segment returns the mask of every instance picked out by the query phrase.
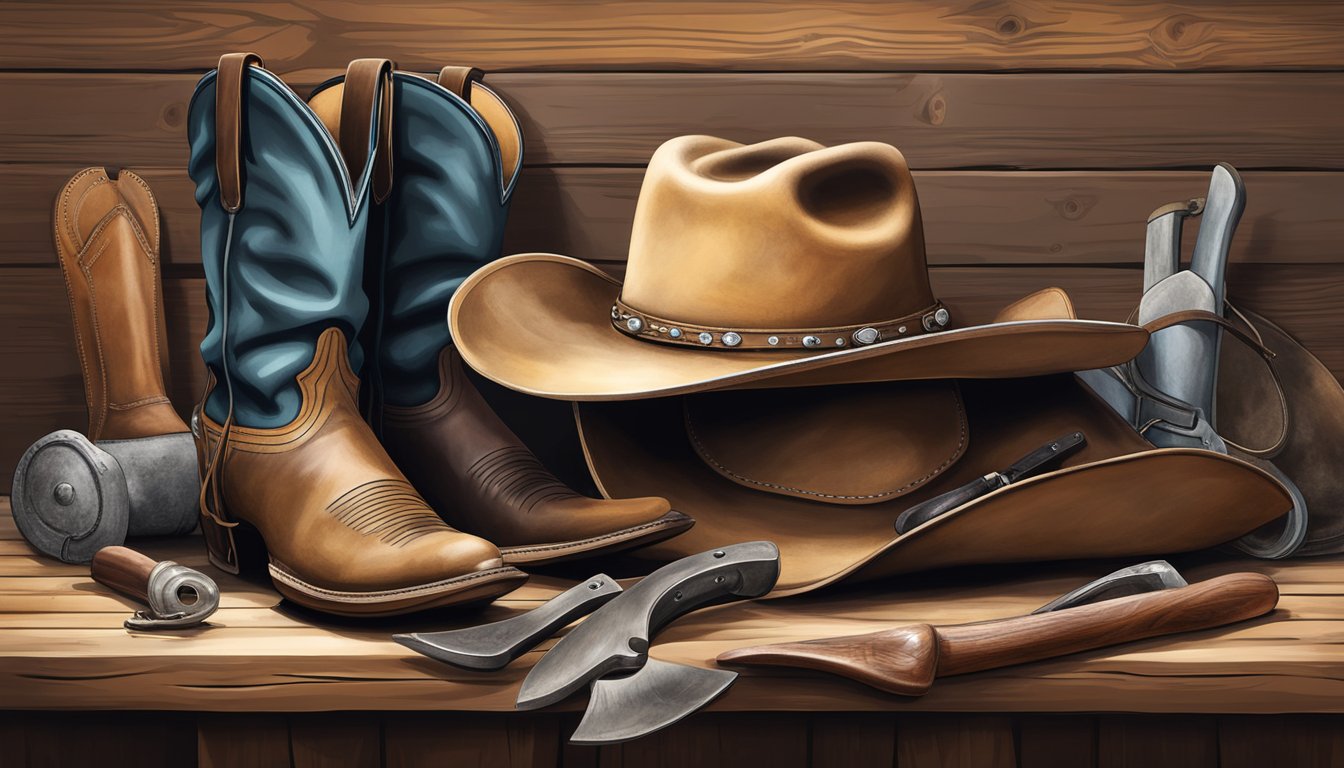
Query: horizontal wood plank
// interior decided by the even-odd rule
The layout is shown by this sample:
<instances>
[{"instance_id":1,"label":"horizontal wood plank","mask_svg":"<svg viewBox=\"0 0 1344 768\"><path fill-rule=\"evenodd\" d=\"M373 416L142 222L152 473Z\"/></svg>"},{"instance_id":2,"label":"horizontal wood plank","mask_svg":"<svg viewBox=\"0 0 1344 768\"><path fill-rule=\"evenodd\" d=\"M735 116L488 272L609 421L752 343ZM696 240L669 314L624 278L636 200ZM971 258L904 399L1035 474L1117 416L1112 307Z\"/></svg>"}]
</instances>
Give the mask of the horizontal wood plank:
<instances>
[{"instance_id":1,"label":"horizontal wood plank","mask_svg":"<svg viewBox=\"0 0 1344 768\"><path fill-rule=\"evenodd\" d=\"M1159 205L1205 194L1208 173L1189 171L1149 172L1096 172L922 171L914 173L923 215L928 263L935 265L1141 264L1146 217ZM631 224L643 174L642 168L527 168L519 183L506 233L504 252L557 252L593 261L624 261L628 248ZM1248 202L1230 257L1236 263L1344 263L1344 220L1337 215L1336 201L1344 198L1344 172L1257 172L1244 173ZM54 265L54 261L49 208L73 169L65 165L0 164L0 265ZM183 170L152 167L133 169L150 183L161 207L165 261L174 267L200 263L199 214L191 183ZM1192 249L1196 225L1191 223L1185 246Z\"/></svg>"},{"instance_id":2,"label":"horizontal wood plank","mask_svg":"<svg viewBox=\"0 0 1344 768\"><path fill-rule=\"evenodd\" d=\"M50 575L44 561L33 560L26 575L0 579L0 709L187 709L201 711L317 711L349 709L509 711L525 673L555 641L550 639L503 671L485 674L457 671L412 654L390 640L391 633L463 626L499 618L569 586L564 579L542 577L483 612L446 612L374 622L345 620L291 608L237 603L239 595L270 593L270 588L219 575L227 604L203 627L162 633L128 633L117 623L127 607L83 576ZM1274 614L1230 627L1126 644L1035 664L940 680L929 695L915 700L885 695L842 679L791 670L748 670L713 711L873 710L907 712L1114 711L1259 713L1289 711L1341 712L1343 626L1334 599L1299 589L1344 574L1344 558L1270 563L1205 554L1175 559L1191 581L1248 568L1274 574L1286 595ZM744 645L873 631L906 622L964 623L1021 614L1110 568L1110 564L1063 564L961 570L943 575L935 586L909 581L851 587L786 600L740 603L703 610L678 620L661 633L651 653L661 659L708 667L719 652ZM58 612L14 603L19 597L57 599L75 591L103 601L98 610ZM200 543L187 536L175 543L186 554ZM559 709L573 711L582 702L570 700Z\"/></svg>"},{"instance_id":3,"label":"horizontal wood plank","mask_svg":"<svg viewBox=\"0 0 1344 768\"><path fill-rule=\"evenodd\" d=\"M1336 4L1298 1L1269 4L1235 4L1078 1L1063 3L958 0L933 4L910 0L876 3L839 0L785 4L736 0L732 2L548 2L544 0L468 1L449 4L419 0L374 5L285 2L240 5L219 0L194 1L167 6L155 2L53 3L34 0L0 4L0 68L204 69L226 50L254 50L281 68L333 67L360 56L387 56L429 70L454 62L498 69L654 68L805 69L940 69L1110 68L1114 69L1337 68L1344 65L1339 35L1344 13Z\"/></svg>"},{"instance_id":4,"label":"horizontal wood plank","mask_svg":"<svg viewBox=\"0 0 1344 768\"><path fill-rule=\"evenodd\" d=\"M0 432L0 490L7 493L15 464L25 448L42 435L59 428L84 429L86 425L82 384L72 341L73 331L59 270L52 268L7 268L0 284L0 326L8 331L0 340L0 360L23 361L0 369L0 417L7 428ZM1088 267L1066 268L1020 267L935 267L930 272L935 291L969 322L985 321L1007 302L1049 285L1060 286L1070 293L1081 317L1123 321L1137 301L1142 277L1138 269ZM1229 274L1230 296L1243 305L1274 319L1317 355L1337 376L1344 373L1344 337L1336 331L1344 316L1344 265L1242 265L1235 265ZM172 377L168 393L185 417L203 389L203 375L197 348L206 320L202 278L174 278L164 281ZM569 429L563 415L553 427ZM622 265L606 265L618 272Z\"/></svg>"},{"instance_id":5,"label":"horizontal wood plank","mask_svg":"<svg viewBox=\"0 0 1344 768\"><path fill-rule=\"evenodd\" d=\"M1338 104L1344 99L1344 73L1089 74L798 74L528 73L498 74L487 79L514 106L524 130L527 164L645 164L657 145L679 134L706 133L749 143L784 135L802 135L827 144L873 139L897 145L916 169L1018 168L1065 169L1207 168L1222 160L1242 168L1344 169L1344 133ZM46 162L75 167L97 164L186 167L185 118L197 75L9 73L0 76L0 162ZM324 72L292 83L302 93Z\"/></svg>"}]
</instances>

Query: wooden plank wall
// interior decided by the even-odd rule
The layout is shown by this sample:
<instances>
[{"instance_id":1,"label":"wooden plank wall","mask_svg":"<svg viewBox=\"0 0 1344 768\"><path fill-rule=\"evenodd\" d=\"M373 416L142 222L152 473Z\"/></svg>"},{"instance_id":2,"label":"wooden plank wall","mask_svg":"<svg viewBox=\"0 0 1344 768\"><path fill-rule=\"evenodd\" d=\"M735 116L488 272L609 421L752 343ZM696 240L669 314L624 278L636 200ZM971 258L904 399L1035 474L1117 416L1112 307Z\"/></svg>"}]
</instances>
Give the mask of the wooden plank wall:
<instances>
[{"instance_id":1,"label":"wooden plank wall","mask_svg":"<svg viewBox=\"0 0 1344 768\"><path fill-rule=\"evenodd\" d=\"M1048 283L1067 287L1084 316L1120 320L1137 300L1144 218L1157 205L1202 194L1210 166L1229 161L1245 172L1250 203L1234 249L1231 295L1284 324L1338 373L1344 370L1344 220L1344 6L1331 0L1247 3L990 0L616 3L528 0L405 0L377 3L126 0L118 3L29 1L0 3L0 341L0 492L7 492L15 460L32 440L52 429L86 424L70 322L50 240L50 205L63 179L88 164L135 168L151 181L164 209L173 398L184 412L201 387L196 345L204 320L195 205L185 172L184 118L194 83L225 50L254 49L302 92L358 56L391 56L407 69L431 71L446 63L474 63L512 103L525 126L527 153L506 249L555 251L589 258L619 272L643 164L662 139L702 131L745 141L798 133L827 143L872 138L900 146L916 169L936 287L943 296L985 308Z\"/></svg>"},{"instance_id":2,"label":"wooden plank wall","mask_svg":"<svg viewBox=\"0 0 1344 768\"><path fill-rule=\"evenodd\" d=\"M489 768L737 768L755 765L783 768L1259 768L1266 766L1330 768L1344 762L1344 725L1336 716L1241 716L1039 715L1025 716L901 715L878 713L703 714L638 741L603 747L574 747L564 742L578 722L578 714L368 713L257 714L125 713L0 713L0 766L179 768L411 768L449 766Z\"/></svg>"}]
</instances>

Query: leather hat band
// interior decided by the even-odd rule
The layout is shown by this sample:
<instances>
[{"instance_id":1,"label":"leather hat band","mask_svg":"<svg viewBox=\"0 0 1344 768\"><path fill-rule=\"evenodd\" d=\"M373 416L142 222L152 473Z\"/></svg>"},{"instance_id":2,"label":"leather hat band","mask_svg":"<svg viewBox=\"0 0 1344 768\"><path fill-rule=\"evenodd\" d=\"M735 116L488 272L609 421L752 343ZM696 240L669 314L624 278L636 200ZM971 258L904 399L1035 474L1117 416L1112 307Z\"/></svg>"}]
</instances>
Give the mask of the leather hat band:
<instances>
[{"instance_id":1,"label":"leather hat band","mask_svg":"<svg viewBox=\"0 0 1344 768\"><path fill-rule=\"evenodd\" d=\"M610 312L613 327L625 334L640 339L680 346L759 350L784 349L811 349L820 350L856 347L943 330L949 325L950 314L940 301L919 311L896 319L875 323L807 329L766 330L762 329L734 329L677 322L639 311L624 303L618 297Z\"/></svg>"}]
</instances>

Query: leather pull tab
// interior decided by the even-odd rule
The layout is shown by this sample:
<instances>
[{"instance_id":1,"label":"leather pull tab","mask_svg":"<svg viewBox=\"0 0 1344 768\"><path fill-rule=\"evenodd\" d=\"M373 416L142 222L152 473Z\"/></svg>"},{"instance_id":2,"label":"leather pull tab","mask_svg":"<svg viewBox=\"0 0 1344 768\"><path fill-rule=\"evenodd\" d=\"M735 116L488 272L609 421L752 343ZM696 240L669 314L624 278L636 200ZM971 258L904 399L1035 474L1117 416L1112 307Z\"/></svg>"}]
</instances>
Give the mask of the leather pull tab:
<instances>
[{"instance_id":1,"label":"leather pull tab","mask_svg":"<svg viewBox=\"0 0 1344 768\"><path fill-rule=\"evenodd\" d=\"M389 59L368 58L354 60L348 65L342 96L339 145L349 171L354 176L367 164L371 132L376 126L377 134L372 183L373 199L380 204L389 195L392 185L392 156L391 143L393 104L392 74L396 65ZM373 116L376 108L377 112L376 123Z\"/></svg>"},{"instance_id":2,"label":"leather pull tab","mask_svg":"<svg viewBox=\"0 0 1344 768\"><path fill-rule=\"evenodd\" d=\"M216 130L215 135L216 169L220 192L220 204L228 213L235 213L241 209L243 201L242 135L243 107L242 86L249 66L264 66L261 58L254 52L224 54L219 61L216 79Z\"/></svg>"},{"instance_id":3,"label":"leather pull tab","mask_svg":"<svg viewBox=\"0 0 1344 768\"><path fill-rule=\"evenodd\" d=\"M484 71L473 67L459 66L446 66L441 69L437 79L439 85L451 91L469 104L471 100L471 87L473 83L483 81Z\"/></svg>"}]
</instances>

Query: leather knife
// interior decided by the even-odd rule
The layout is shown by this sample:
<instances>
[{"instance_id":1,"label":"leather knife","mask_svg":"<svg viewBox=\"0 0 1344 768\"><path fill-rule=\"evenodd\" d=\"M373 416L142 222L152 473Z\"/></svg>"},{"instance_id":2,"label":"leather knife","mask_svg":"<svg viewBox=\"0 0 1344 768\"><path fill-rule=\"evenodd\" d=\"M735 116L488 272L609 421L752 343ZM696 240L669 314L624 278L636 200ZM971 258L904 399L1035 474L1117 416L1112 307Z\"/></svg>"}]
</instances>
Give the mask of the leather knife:
<instances>
[{"instance_id":1,"label":"leather knife","mask_svg":"<svg viewBox=\"0 0 1344 768\"><path fill-rule=\"evenodd\" d=\"M738 675L727 670L699 668L649 658L650 639L669 622L691 611L711 605L763 596L773 588L779 576L779 550L772 542L758 541L733 545L687 557L660 568L598 609L552 647L526 676L517 699L517 709L531 710L557 703L591 683L592 689L586 713L570 741L577 744L609 744L636 738L672 724L711 702L731 685Z\"/></svg>"},{"instance_id":2,"label":"leather knife","mask_svg":"<svg viewBox=\"0 0 1344 768\"><path fill-rule=\"evenodd\" d=\"M1082 432L1072 432L1043 445L1029 453L1007 468L976 479L960 487L915 505L906 510L896 519L894 527L898 534L903 534L949 511L999 489L1019 481L1060 462L1086 445L1086 438Z\"/></svg>"}]
</instances>

